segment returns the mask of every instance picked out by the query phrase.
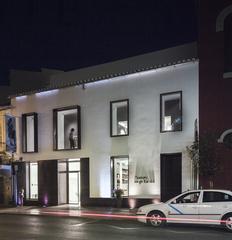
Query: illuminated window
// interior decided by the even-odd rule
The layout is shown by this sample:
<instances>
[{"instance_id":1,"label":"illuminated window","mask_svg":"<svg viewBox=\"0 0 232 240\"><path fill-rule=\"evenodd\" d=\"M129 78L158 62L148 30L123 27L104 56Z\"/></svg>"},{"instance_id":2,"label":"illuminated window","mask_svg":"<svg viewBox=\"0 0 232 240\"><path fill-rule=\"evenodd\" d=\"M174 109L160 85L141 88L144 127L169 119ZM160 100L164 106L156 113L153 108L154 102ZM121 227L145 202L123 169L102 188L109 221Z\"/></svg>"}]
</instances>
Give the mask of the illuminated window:
<instances>
[{"instance_id":1,"label":"illuminated window","mask_svg":"<svg viewBox=\"0 0 232 240\"><path fill-rule=\"evenodd\" d=\"M27 178L26 187L26 198L29 200L37 200L38 198L38 163L36 162L30 162L32 163L27 163L26 168L26 180Z\"/></svg>"},{"instance_id":2,"label":"illuminated window","mask_svg":"<svg viewBox=\"0 0 232 240\"><path fill-rule=\"evenodd\" d=\"M182 92L180 91L178 92L169 93L161 94L160 97L160 118L161 132L180 131L182 130Z\"/></svg>"},{"instance_id":3,"label":"illuminated window","mask_svg":"<svg viewBox=\"0 0 232 240\"><path fill-rule=\"evenodd\" d=\"M128 157L113 157L111 158L112 182L112 193L113 197L115 194L115 190L120 189L122 190L122 196L128 196L128 180L129 182L128 177L129 177L128 172Z\"/></svg>"},{"instance_id":4,"label":"illuminated window","mask_svg":"<svg viewBox=\"0 0 232 240\"><path fill-rule=\"evenodd\" d=\"M37 125L38 127L37 121L38 123L37 113L29 113L27 114L23 114L22 117L22 127L23 143L22 141L23 147L23 152L26 153L34 152L38 152L38 132Z\"/></svg>"},{"instance_id":5,"label":"illuminated window","mask_svg":"<svg viewBox=\"0 0 232 240\"><path fill-rule=\"evenodd\" d=\"M129 134L129 101L127 98L126 100L114 101L113 100L110 104L110 108L111 126L111 137L118 136L128 136Z\"/></svg>"},{"instance_id":6,"label":"illuminated window","mask_svg":"<svg viewBox=\"0 0 232 240\"><path fill-rule=\"evenodd\" d=\"M78 106L74 106L72 107L68 107L64 108L56 109L53 110L54 125L54 150L66 150L73 149L73 150L82 148L81 147L80 124L80 107Z\"/></svg>"}]
</instances>

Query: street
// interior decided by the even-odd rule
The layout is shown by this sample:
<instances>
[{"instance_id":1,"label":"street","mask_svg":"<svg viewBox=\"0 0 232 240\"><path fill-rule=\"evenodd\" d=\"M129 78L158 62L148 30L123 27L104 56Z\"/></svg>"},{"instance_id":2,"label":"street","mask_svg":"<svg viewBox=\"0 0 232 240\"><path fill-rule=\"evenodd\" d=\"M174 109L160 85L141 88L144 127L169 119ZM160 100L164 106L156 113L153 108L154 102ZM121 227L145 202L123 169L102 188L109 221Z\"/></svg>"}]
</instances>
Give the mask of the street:
<instances>
[{"instance_id":1,"label":"street","mask_svg":"<svg viewBox=\"0 0 232 240\"><path fill-rule=\"evenodd\" d=\"M73 218L67 217L43 216L35 216L0 214L0 240L27 240L42 239L40 240L78 239L85 240L83 239L94 240L102 239L117 240L133 240L138 239L142 240L151 239L161 240L169 239L173 240L177 239L184 240L188 239L195 240L203 239L206 240L222 240L231 239L232 234L227 232L220 228L201 226L170 225L164 228L155 228L141 224L135 220L125 220L101 218L87 218L77 217Z\"/></svg>"}]
</instances>

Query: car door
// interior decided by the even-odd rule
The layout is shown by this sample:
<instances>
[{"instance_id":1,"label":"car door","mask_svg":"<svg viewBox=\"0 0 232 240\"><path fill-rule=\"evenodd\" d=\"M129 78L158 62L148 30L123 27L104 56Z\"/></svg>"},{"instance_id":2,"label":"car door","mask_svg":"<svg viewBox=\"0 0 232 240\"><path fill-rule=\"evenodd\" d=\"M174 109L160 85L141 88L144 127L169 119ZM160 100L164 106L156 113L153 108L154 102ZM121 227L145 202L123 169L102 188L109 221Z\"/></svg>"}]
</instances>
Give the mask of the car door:
<instances>
[{"instance_id":1,"label":"car door","mask_svg":"<svg viewBox=\"0 0 232 240\"><path fill-rule=\"evenodd\" d=\"M229 194L225 192L212 190L204 190L203 193L202 202L199 207L200 220L201 218L202 222L204 222L210 224L220 224L220 222L222 215L230 209L232 204L232 196Z\"/></svg>"},{"instance_id":2,"label":"car door","mask_svg":"<svg viewBox=\"0 0 232 240\"><path fill-rule=\"evenodd\" d=\"M192 191L194 192L190 192L183 194L172 201L168 204L168 214L169 222L193 223L197 223L199 218L199 210L198 212L199 206L199 199L201 192L202 191Z\"/></svg>"}]
</instances>

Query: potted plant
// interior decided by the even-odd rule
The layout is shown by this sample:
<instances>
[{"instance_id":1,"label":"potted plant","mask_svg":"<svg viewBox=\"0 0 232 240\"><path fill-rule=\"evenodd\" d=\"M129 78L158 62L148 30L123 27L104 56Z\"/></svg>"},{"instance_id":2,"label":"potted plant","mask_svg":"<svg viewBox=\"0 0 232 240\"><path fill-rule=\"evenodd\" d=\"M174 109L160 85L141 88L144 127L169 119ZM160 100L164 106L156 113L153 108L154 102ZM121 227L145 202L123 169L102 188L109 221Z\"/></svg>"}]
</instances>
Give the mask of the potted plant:
<instances>
[{"instance_id":1,"label":"potted plant","mask_svg":"<svg viewBox=\"0 0 232 240\"><path fill-rule=\"evenodd\" d=\"M120 208L122 205L122 197L124 192L123 189L118 188L113 191L114 193L115 199L116 197L116 204L117 208Z\"/></svg>"}]
</instances>

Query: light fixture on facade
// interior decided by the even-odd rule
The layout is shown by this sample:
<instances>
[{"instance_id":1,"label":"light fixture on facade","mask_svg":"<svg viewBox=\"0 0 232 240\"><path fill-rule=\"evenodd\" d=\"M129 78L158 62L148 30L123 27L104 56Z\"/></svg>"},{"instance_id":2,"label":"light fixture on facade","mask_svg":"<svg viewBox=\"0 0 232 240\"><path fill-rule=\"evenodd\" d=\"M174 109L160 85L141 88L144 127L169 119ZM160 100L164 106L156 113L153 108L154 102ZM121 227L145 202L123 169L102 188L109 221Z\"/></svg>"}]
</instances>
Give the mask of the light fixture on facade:
<instances>
[{"instance_id":1,"label":"light fixture on facade","mask_svg":"<svg viewBox=\"0 0 232 240\"><path fill-rule=\"evenodd\" d=\"M24 100L28 97L25 95L21 96L17 96L16 99L18 101Z\"/></svg>"},{"instance_id":2,"label":"light fixture on facade","mask_svg":"<svg viewBox=\"0 0 232 240\"><path fill-rule=\"evenodd\" d=\"M55 89L53 90L45 91L36 93L35 95L38 97L49 96L49 95L53 95L58 93L59 89Z\"/></svg>"}]
</instances>

